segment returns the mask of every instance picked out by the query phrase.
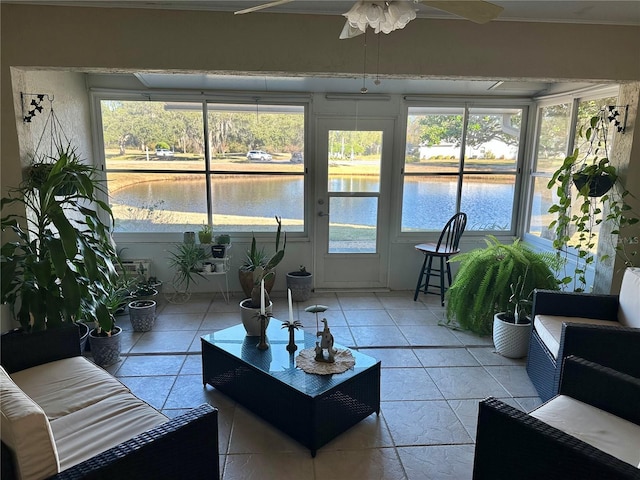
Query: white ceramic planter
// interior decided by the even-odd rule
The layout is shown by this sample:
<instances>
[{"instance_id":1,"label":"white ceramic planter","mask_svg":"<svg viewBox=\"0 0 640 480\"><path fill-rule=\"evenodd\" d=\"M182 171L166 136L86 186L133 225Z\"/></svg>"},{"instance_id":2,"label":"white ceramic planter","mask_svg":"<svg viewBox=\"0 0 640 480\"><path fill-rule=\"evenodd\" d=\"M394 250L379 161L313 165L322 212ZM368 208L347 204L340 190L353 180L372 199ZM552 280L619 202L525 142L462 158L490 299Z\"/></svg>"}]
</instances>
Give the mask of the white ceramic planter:
<instances>
[{"instance_id":1,"label":"white ceramic planter","mask_svg":"<svg viewBox=\"0 0 640 480\"><path fill-rule=\"evenodd\" d=\"M241 318L248 336L260 336L260 322L259 318L260 308L252 308L245 306L246 303L250 303L252 299L246 299L240 302ZM269 315L272 311L272 303L271 300L265 308L265 312ZM269 316L266 323L268 327L269 320Z\"/></svg>"},{"instance_id":2,"label":"white ceramic planter","mask_svg":"<svg viewBox=\"0 0 640 480\"><path fill-rule=\"evenodd\" d=\"M502 313L498 313L494 315L493 332L493 340L496 350L499 354L509 358L521 358L527 356L530 336L532 328L532 322L515 324L501 319Z\"/></svg>"}]
</instances>

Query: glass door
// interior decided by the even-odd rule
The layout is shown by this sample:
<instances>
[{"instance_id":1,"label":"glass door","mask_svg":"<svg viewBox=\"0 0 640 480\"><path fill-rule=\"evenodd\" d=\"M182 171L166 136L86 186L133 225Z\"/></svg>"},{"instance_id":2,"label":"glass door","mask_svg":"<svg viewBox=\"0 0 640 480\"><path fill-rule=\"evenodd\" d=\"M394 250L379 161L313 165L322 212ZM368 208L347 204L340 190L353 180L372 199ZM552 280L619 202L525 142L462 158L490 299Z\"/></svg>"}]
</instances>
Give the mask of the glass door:
<instances>
[{"instance_id":1,"label":"glass door","mask_svg":"<svg viewBox=\"0 0 640 480\"><path fill-rule=\"evenodd\" d=\"M387 288L389 229L389 198L393 129L393 120L363 119L340 119L322 118L318 122L317 149L318 159L316 213L316 288Z\"/></svg>"}]
</instances>

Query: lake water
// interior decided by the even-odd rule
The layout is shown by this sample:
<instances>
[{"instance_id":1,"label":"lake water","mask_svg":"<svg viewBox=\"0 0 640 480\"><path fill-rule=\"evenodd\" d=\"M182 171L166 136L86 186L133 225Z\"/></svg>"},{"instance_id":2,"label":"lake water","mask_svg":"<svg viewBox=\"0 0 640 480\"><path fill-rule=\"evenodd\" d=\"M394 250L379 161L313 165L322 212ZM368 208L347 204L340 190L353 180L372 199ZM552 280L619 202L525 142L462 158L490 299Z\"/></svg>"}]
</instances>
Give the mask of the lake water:
<instances>
[{"instance_id":1,"label":"lake water","mask_svg":"<svg viewBox=\"0 0 640 480\"><path fill-rule=\"evenodd\" d=\"M233 177L216 182L212 194L215 215L272 218L277 215L285 219L303 220L303 182L301 178L253 177L250 181ZM158 210L171 211L178 216L196 213L206 217L206 196L204 180L173 180L169 181L138 183L112 193L112 203L127 206L157 206ZM403 231L422 230L439 230L456 211L455 199L457 187L455 181L437 181L421 177L405 183L402 219ZM468 230L509 230L511 225L514 185L510 183L469 183L464 186L461 210L468 214ZM331 223L374 226L375 216L375 203L341 198L340 202L345 208L340 209L334 208L331 212ZM169 227L165 225L152 225L139 217L126 219L126 215L116 221L116 231L183 231L189 227L189 223L175 223ZM331 189L335 191L345 191L345 181L349 191L378 191L377 182L365 177L356 178L332 178ZM275 222L270 222L263 228L247 227L240 229L246 231L273 230ZM302 226L287 226L287 231L302 231ZM358 208L348 208L351 201L357 203ZM202 223L198 221L191 224L190 228Z\"/></svg>"}]
</instances>

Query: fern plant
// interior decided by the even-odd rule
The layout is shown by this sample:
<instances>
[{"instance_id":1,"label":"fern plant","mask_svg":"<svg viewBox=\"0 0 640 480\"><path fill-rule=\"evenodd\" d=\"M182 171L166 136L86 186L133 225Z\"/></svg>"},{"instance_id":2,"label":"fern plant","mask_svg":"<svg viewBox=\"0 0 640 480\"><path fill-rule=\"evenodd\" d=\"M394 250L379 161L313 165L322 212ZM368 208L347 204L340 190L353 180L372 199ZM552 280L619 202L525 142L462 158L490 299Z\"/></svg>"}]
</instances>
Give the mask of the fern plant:
<instances>
[{"instance_id":1,"label":"fern plant","mask_svg":"<svg viewBox=\"0 0 640 480\"><path fill-rule=\"evenodd\" d=\"M487 247L475 249L455 256L450 261L460 262L460 268L447 294L446 323L452 325L455 321L463 329L482 335L490 334L492 330L493 317L495 313L507 311L512 307L512 285L517 285L526 298L535 288L558 289L558 282L553 274L557 267L557 257L551 253L538 253L529 249L517 239L511 245L501 244L493 235L486 238Z\"/></svg>"}]
</instances>

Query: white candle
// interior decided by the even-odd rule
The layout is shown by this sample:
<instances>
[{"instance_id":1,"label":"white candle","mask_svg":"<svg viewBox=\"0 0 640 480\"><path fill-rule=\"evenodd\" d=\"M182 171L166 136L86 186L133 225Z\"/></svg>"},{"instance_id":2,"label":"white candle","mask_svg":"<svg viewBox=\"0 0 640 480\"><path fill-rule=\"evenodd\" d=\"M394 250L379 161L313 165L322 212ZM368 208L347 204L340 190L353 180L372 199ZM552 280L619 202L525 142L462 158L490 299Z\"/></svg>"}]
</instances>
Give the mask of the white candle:
<instances>
[{"instance_id":1,"label":"white candle","mask_svg":"<svg viewBox=\"0 0 640 480\"><path fill-rule=\"evenodd\" d=\"M291 289L288 289L288 296L289 316L289 321L292 325L293 323L293 317L292 302L292 298Z\"/></svg>"},{"instance_id":2,"label":"white candle","mask_svg":"<svg viewBox=\"0 0 640 480\"><path fill-rule=\"evenodd\" d=\"M265 300L264 283L264 279L262 279L261 282L261 300L260 313L263 317L265 314Z\"/></svg>"}]
</instances>

